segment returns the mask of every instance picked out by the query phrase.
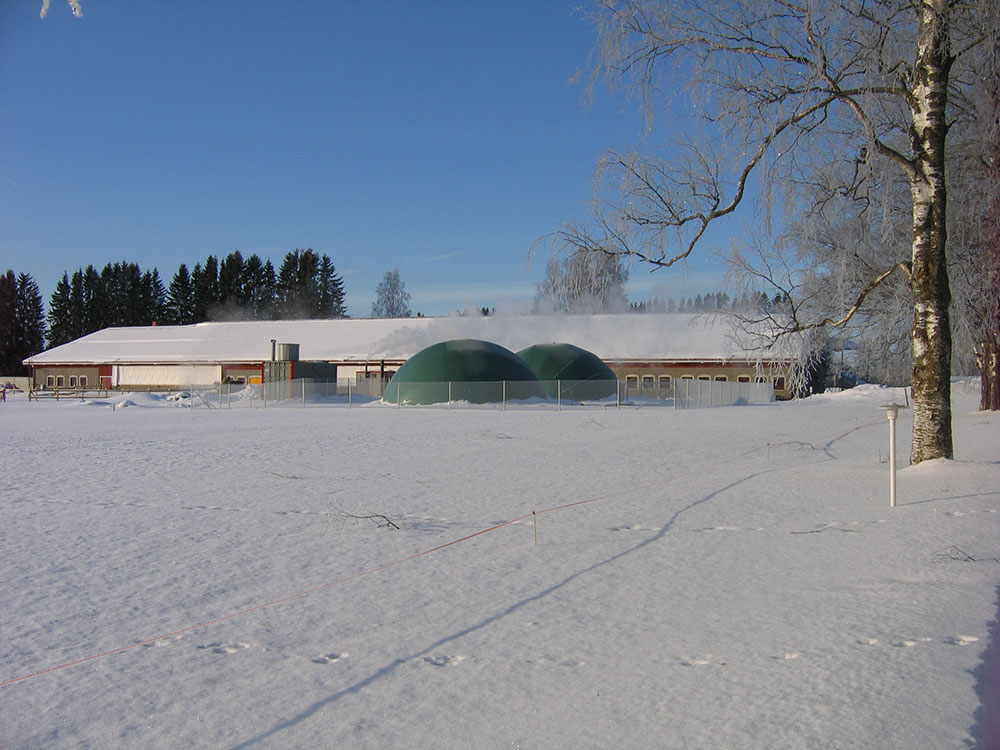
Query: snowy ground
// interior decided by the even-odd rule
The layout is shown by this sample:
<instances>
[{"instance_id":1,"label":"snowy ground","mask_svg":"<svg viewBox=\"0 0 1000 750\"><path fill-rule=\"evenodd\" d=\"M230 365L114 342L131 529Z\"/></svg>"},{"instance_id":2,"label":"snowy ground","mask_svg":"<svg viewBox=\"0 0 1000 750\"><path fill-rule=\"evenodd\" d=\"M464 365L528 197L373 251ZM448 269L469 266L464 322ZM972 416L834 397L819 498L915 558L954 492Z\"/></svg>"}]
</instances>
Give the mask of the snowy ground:
<instances>
[{"instance_id":1,"label":"snowy ground","mask_svg":"<svg viewBox=\"0 0 1000 750\"><path fill-rule=\"evenodd\" d=\"M903 394L868 388L786 404L687 411L659 408L545 411L359 408L200 410L133 395L134 407L113 409L96 402L0 403L3 455L0 604L0 748L290 748L984 748L1000 748L1000 561L1000 415L976 412L976 391L959 383L955 401L956 462L932 462L899 472L899 507L888 508L887 421L876 407ZM900 415L900 463L908 463L909 410ZM347 515L383 514L398 530Z\"/></svg>"}]
</instances>

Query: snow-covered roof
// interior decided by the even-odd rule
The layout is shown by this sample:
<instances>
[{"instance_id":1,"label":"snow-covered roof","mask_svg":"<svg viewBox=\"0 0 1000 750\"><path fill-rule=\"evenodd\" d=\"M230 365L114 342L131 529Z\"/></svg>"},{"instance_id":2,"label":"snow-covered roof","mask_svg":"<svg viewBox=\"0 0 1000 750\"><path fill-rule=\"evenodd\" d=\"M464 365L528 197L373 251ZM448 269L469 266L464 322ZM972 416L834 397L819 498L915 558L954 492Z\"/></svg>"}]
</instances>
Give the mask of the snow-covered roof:
<instances>
[{"instance_id":1,"label":"snow-covered roof","mask_svg":"<svg viewBox=\"0 0 1000 750\"><path fill-rule=\"evenodd\" d=\"M450 339L473 338L494 342L515 351L540 343L570 343L591 351L604 360L699 359L744 359L758 354L739 347L729 321L720 316L645 313L609 315L565 315L416 318L211 322L191 325L107 328L28 358L25 363L37 366L63 364L128 363L259 362L271 359L271 341L299 344L300 360L342 361L404 360L427 346Z\"/></svg>"}]
</instances>

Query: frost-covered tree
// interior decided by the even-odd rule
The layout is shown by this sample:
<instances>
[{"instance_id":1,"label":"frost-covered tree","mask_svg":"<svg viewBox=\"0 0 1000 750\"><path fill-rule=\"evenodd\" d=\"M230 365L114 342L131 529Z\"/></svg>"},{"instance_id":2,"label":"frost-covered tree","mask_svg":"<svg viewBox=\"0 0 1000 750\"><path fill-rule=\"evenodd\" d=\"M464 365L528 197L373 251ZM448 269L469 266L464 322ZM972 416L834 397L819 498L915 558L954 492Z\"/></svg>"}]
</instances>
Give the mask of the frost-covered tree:
<instances>
[{"instance_id":1,"label":"frost-covered tree","mask_svg":"<svg viewBox=\"0 0 1000 750\"><path fill-rule=\"evenodd\" d=\"M566 247L620 255L657 267L668 267L688 258L714 223L755 199L758 186L764 208L786 205L794 216L804 206L798 188L826 163L850 163L858 167L856 185L894 168L907 185L909 252L906 259L882 258L870 269L863 287L839 318L830 314L808 320L791 318L788 330L847 323L881 284L902 275L909 290L914 408L912 462L952 456L950 381L952 349L947 244L947 135L962 89L972 85L975 49L997 33L997 0L848 0L838 3L790 3L785 0L601 0L592 13L599 35L592 80L631 88L647 106L648 122L655 125L655 105L685 82L693 91L702 128L696 139L663 159L643 153L610 153L598 169L598 194L591 222L565 226L560 236Z\"/></svg>"},{"instance_id":2,"label":"frost-covered tree","mask_svg":"<svg viewBox=\"0 0 1000 750\"><path fill-rule=\"evenodd\" d=\"M371 317L376 318L410 318L412 314L409 304L412 297L405 289L405 283L401 280L398 268L395 268L391 271L386 271L382 281L376 286L376 299L372 306Z\"/></svg>"},{"instance_id":3,"label":"frost-covered tree","mask_svg":"<svg viewBox=\"0 0 1000 750\"><path fill-rule=\"evenodd\" d=\"M83 14L80 0L67 0L69 6L72 13L75 17L82 17ZM40 12L40 17L45 18L48 13L51 1L52 0L42 0L42 4Z\"/></svg>"},{"instance_id":4,"label":"frost-covered tree","mask_svg":"<svg viewBox=\"0 0 1000 750\"><path fill-rule=\"evenodd\" d=\"M996 33L1000 19L995 19L994 32L981 46L975 69L977 85L966 89L963 105L977 116L958 118L952 125L953 150L960 157L951 164L949 194L950 257L955 268L952 274L955 302L955 327L956 355L965 365L965 370L978 369L981 381L981 410L1000 410L1000 84L1000 34Z\"/></svg>"},{"instance_id":5,"label":"frost-covered tree","mask_svg":"<svg viewBox=\"0 0 1000 750\"><path fill-rule=\"evenodd\" d=\"M618 255L579 251L563 256L554 253L547 262L544 277L536 286L535 307L539 310L577 313L622 312L628 307L625 289L628 272Z\"/></svg>"}]
</instances>

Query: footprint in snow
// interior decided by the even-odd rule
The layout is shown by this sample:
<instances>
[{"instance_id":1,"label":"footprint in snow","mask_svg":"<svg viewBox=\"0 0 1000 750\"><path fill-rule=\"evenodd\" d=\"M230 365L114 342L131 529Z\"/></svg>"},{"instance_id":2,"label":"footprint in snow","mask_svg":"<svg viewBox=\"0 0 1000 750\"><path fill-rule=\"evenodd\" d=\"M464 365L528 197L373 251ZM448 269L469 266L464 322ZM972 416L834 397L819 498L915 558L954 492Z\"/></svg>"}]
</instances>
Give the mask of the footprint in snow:
<instances>
[{"instance_id":1,"label":"footprint in snow","mask_svg":"<svg viewBox=\"0 0 1000 750\"><path fill-rule=\"evenodd\" d=\"M313 659L313 663L322 664L330 664L348 656L347 652L341 653L333 652L317 658Z\"/></svg>"},{"instance_id":2,"label":"footprint in snow","mask_svg":"<svg viewBox=\"0 0 1000 750\"><path fill-rule=\"evenodd\" d=\"M642 525L630 525L628 526L611 527L609 530L614 532L643 531L651 531L655 530L651 527Z\"/></svg>"},{"instance_id":3,"label":"footprint in snow","mask_svg":"<svg viewBox=\"0 0 1000 750\"><path fill-rule=\"evenodd\" d=\"M454 656L441 655L437 656L432 656L424 657L423 661L437 667L444 667L458 664L466 658L465 656Z\"/></svg>"},{"instance_id":4,"label":"footprint in snow","mask_svg":"<svg viewBox=\"0 0 1000 750\"><path fill-rule=\"evenodd\" d=\"M172 636L174 637L163 638L141 644L146 648L167 646L175 640L179 640L180 636Z\"/></svg>"},{"instance_id":5,"label":"footprint in snow","mask_svg":"<svg viewBox=\"0 0 1000 750\"><path fill-rule=\"evenodd\" d=\"M220 642L205 644L197 646L198 649L208 649L217 654L231 654L244 649L250 648L251 644L241 642L230 645L225 645Z\"/></svg>"},{"instance_id":6,"label":"footprint in snow","mask_svg":"<svg viewBox=\"0 0 1000 750\"><path fill-rule=\"evenodd\" d=\"M760 531L765 530L761 527L753 527L755 528L721 525L719 526L706 527L692 530L701 533L731 532L746 531Z\"/></svg>"},{"instance_id":7,"label":"footprint in snow","mask_svg":"<svg viewBox=\"0 0 1000 750\"><path fill-rule=\"evenodd\" d=\"M707 655L703 658L699 658L684 660L680 662L684 666L702 666L712 664L713 662L710 655Z\"/></svg>"},{"instance_id":8,"label":"footprint in snow","mask_svg":"<svg viewBox=\"0 0 1000 750\"><path fill-rule=\"evenodd\" d=\"M920 638L916 639L904 639L893 644L894 646L899 647L903 647L907 648L915 646L921 643L929 642L933 639L929 638Z\"/></svg>"},{"instance_id":9,"label":"footprint in snow","mask_svg":"<svg viewBox=\"0 0 1000 750\"><path fill-rule=\"evenodd\" d=\"M978 642L979 638L974 636L956 635L945 640L947 644L963 646Z\"/></svg>"}]
</instances>

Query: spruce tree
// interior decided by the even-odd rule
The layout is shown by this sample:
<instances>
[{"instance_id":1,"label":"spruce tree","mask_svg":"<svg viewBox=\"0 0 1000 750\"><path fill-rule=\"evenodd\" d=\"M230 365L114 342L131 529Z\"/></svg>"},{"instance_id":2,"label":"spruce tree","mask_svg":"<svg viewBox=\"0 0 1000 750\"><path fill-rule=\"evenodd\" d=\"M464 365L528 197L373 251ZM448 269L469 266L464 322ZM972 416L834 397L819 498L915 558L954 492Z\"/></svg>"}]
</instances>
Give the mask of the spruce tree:
<instances>
[{"instance_id":1,"label":"spruce tree","mask_svg":"<svg viewBox=\"0 0 1000 750\"><path fill-rule=\"evenodd\" d=\"M15 312L17 292L17 283L13 270L8 270L0 279L0 376L15 375Z\"/></svg>"},{"instance_id":2,"label":"spruce tree","mask_svg":"<svg viewBox=\"0 0 1000 750\"><path fill-rule=\"evenodd\" d=\"M248 302L245 288L246 280L246 269L244 260L241 253L237 250L229 254L221 263L219 269L219 301L222 306L227 308L227 317L239 319L243 316L241 308Z\"/></svg>"},{"instance_id":3,"label":"spruce tree","mask_svg":"<svg viewBox=\"0 0 1000 750\"><path fill-rule=\"evenodd\" d=\"M109 326L108 320L109 316L108 305L104 283L101 275L93 265L88 265L82 275L81 293L82 301L81 335L85 335Z\"/></svg>"},{"instance_id":4,"label":"spruce tree","mask_svg":"<svg viewBox=\"0 0 1000 750\"><path fill-rule=\"evenodd\" d=\"M71 336L71 340L79 337L84 334L84 321L85 317L84 298L84 274L83 269L78 269L71 278L70 285L70 319L69 329Z\"/></svg>"},{"instance_id":5,"label":"spruce tree","mask_svg":"<svg viewBox=\"0 0 1000 750\"><path fill-rule=\"evenodd\" d=\"M27 274L16 275L9 269L0 279L0 375L7 376L28 375L28 368L22 364L23 360L43 350L45 331L44 308L40 292L32 277Z\"/></svg>"},{"instance_id":6,"label":"spruce tree","mask_svg":"<svg viewBox=\"0 0 1000 750\"><path fill-rule=\"evenodd\" d=\"M286 254L278 274L277 283L277 298L278 316L282 319L299 319L315 317L320 297L317 278L320 258L310 249L304 251L297 249Z\"/></svg>"},{"instance_id":7,"label":"spruce tree","mask_svg":"<svg viewBox=\"0 0 1000 750\"><path fill-rule=\"evenodd\" d=\"M164 320L166 312L166 292L162 281L156 268L142 274L141 281L141 301L140 318L134 321L133 325L150 325Z\"/></svg>"},{"instance_id":8,"label":"spruce tree","mask_svg":"<svg viewBox=\"0 0 1000 750\"><path fill-rule=\"evenodd\" d=\"M173 325L186 325L193 322L194 287L186 264L181 263L171 282L166 296L165 313L164 318L167 323Z\"/></svg>"},{"instance_id":9,"label":"spruce tree","mask_svg":"<svg viewBox=\"0 0 1000 750\"><path fill-rule=\"evenodd\" d=\"M346 317L345 296L342 277L337 274L335 268L328 255L324 254L321 259L318 272L319 302L316 317L325 319Z\"/></svg>"},{"instance_id":10,"label":"spruce tree","mask_svg":"<svg viewBox=\"0 0 1000 750\"><path fill-rule=\"evenodd\" d=\"M255 320L265 319L271 315L274 309L275 298L276 278L273 266L269 260L265 264L258 255L254 254L245 260L244 269L244 292L248 309L248 318Z\"/></svg>"},{"instance_id":11,"label":"spruce tree","mask_svg":"<svg viewBox=\"0 0 1000 750\"><path fill-rule=\"evenodd\" d=\"M192 281L194 289L193 302L193 318L192 322L196 323L208 321L212 310L219 302L218 261L214 255L210 255L206 260L204 267L200 264L196 264L192 273Z\"/></svg>"},{"instance_id":12,"label":"spruce tree","mask_svg":"<svg viewBox=\"0 0 1000 750\"><path fill-rule=\"evenodd\" d=\"M22 374L28 374L28 368L20 364L22 360L40 352L45 348L45 311L42 297L37 284L30 275L21 273L18 278L15 312L15 327L17 335L15 341L17 348L16 354Z\"/></svg>"},{"instance_id":13,"label":"spruce tree","mask_svg":"<svg viewBox=\"0 0 1000 750\"><path fill-rule=\"evenodd\" d=\"M74 330L72 291L68 273L64 272L50 298L48 313L48 340L50 346L58 346L75 339Z\"/></svg>"}]
</instances>

